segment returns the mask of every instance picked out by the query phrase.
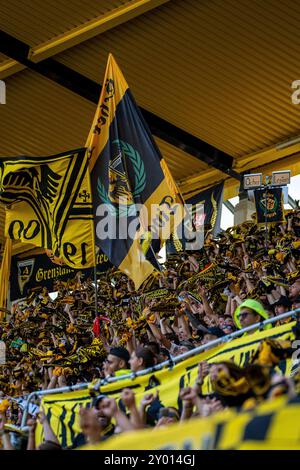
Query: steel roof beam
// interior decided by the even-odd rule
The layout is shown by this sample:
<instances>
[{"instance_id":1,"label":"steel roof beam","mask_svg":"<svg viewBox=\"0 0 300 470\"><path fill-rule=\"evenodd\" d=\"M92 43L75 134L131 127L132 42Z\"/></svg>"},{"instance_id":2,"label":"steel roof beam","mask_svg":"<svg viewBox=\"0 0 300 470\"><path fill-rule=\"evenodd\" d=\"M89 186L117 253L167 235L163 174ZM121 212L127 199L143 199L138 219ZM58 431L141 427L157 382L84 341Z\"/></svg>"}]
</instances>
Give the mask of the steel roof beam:
<instances>
[{"instance_id":1,"label":"steel roof beam","mask_svg":"<svg viewBox=\"0 0 300 470\"><path fill-rule=\"evenodd\" d=\"M232 203L228 200L229 201L223 201L224 206L233 214L234 214L234 207Z\"/></svg>"},{"instance_id":2,"label":"steel roof beam","mask_svg":"<svg viewBox=\"0 0 300 470\"><path fill-rule=\"evenodd\" d=\"M293 208L291 209L295 209L297 208L297 204L295 200L289 195L288 196L288 201L289 205Z\"/></svg>"},{"instance_id":3,"label":"steel roof beam","mask_svg":"<svg viewBox=\"0 0 300 470\"><path fill-rule=\"evenodd\" d=\"M30 51L30 46L0 30L0 51L9 57L19 62L30 69L53 81L96 104L98 103L101 86L96 82L71 69L63 64L51 58L35 63L28 58ZM211 166L238 180L241 179L240 175L232 169L233 159L231 156L221 151L154 114L142 108L140 108L143 115L150 128L152 133L156 136Z\"/></svg>"},{"instance_id":4,"label":"steel roof beam","mask_svg":"<svg viewBox=\"0 0 300 470\"><path fill-rule=\"evenodd\" d=\"M130 0L132 1L119 6L80 25L30 49L30 55L27 57L35 63L53 56L107 31L112 29L141 15L158 7L166 3L171 0ZM5 78L25 68L24 66L20 68L20 63L16 60L9 60L0 65L0 78Z\"/></svg>"}]
</instances>

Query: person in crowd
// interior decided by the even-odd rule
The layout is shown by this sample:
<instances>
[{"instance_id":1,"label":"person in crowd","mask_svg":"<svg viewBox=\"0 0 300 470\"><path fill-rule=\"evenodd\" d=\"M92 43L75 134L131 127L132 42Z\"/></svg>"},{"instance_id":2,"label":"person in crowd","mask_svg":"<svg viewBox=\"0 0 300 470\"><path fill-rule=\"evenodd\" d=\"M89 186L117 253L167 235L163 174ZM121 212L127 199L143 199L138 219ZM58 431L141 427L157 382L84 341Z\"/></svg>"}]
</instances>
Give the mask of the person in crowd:
<instances>
[{"instance_id":1,"label":"person in crowd","mask_svg":"<svg viewBox=\"0 0 300 470\"><path fill-rule=\"evenodd\" d=\"M289 297L292 302L298 297L300 296L300 278L298 279L296 279L289 288Z\"/></svg>"},{"instance_id":2,"label":"person in crowd","mask_svg":"<svg viewBox=\"0 0 300 470\"><path fill-rule=\"evenodd\" d=\"M170 425L171 424L179 422L180 418L180 415L178 410L174 407L161 407L158 414L158 420L155 426L157 428Z\"/></svg>"},{"instance_id":3,"label":"person in crowd","mask_svg":"<svg viewBox=\"0 0 300 470\"><path fill-rule=\"evenodd\" d=\"M111 348L104 364L104 374L106 378L110 377L114 377L128 374L130 372L129 365L129 361L130 357L129 353L127 349L121 346Z\"/></svg>"},{"instance_id":4,"label":"person in crowd","mask_svg":"<svg viewBox=\"0 0 300 470\"><path fill-rule=\"evenodd\" d=\"M103 413L103 409L105 408L105 399L109 397L105 394L98 394L93 400L91 409L80 408L80 419L81 433L77 434L73 442L72 449L79 447L92 441L96 442L105 440L114 435L115 431L115 426L112 422L110 417Z\"/></svg>"},{"instance_id":5,"label":"person in crowd","mask_svg":"<svg viewBox=\"0 0 300 470\"><path fill-rule=\"evenodd\" d=\"M291 311L292 305L292 303L290 299L286 296L281 295L281 297L271 306L274 311L275 316L277 316L288 312ZM281 324L288 323L291 321L291 317L286 317L286 318L279 320L276 324L280 325Z\"/></svg>"},{"instance_id":6,"label":"person in crowd","mask_svg":"<svg viewBox=\"0 0 300 470\"><path fill-rule=\"evenodd\" d=\"M263 307L260 302L252 299L247 299L234 311L234 318L236 326L240 329L248 327L259 323L269 318L267 313ZM252 329L244 334L252 334L259 330L259 324L256 329ZM272 326L268 323L264 328L268 329Z\"/></svg>"},{"instance_id":7,"label":"person in crowd","mask_svg":"<svg viewBox=\"0 0 300 470\"><path fill-rule=\"evenodd\" d=\"M220 338L224 337L226 334L221 328L217 327L209 327L207 333L205 333L202 342L202 344L207 344L211 342Z\"/></svg>"},{"instance_id":8,"label":"person in crowd","mask_svg":"<svg viewBox=\"0 0 300 470\"><path fill-rule=\"evenodd\" d=\"M6 344L6 364L0 368L0 400L8 400L9 408L1 414L1 424L7 419L16 425L21 423L22 411L16 400L23 399L32 391L58 388L118 377L143 370L167 360L169 367L174 358L188 352L196 355L198 346L213 348L211 342L243 328L257 324L256 328L245 334L254 334L260 330L260 323L272 316L300 307L299 209L286 214L286 222L272 225L269 230L268 250L266 250L264 229L252 221L230 228L215 237L207 232L203 248L192 253L167 259L161 273L150 276L137 291L126 276L113 268L98 279L98 315L94 319L95 288L92 280L78 276L68 281L56 281L57 298L53 301L44 287L29 292L26 298L14 304L11 310L0 317L0 339ZM193 387L183 387L178 398L181 405L178 411L164 405L156 392L157 383L155 377L148 385L144 396L136 398L128 390L123 393L121 400L103 396L92 407L79 411L85 442L98 442L116 433L145 426L155 426L160 421L168 426L167 419L189 419L195 416L206 416L227 406L242 405L249 399L266 399L274 392L258 394L259 383L269 385L262 368L253 367L243 372L234 364L222 363L202 367L212 384L214 395L203 397L197 384ZM272 359L282 347L264 343L262 358L272 370ZM36 422L33 417L29 423L29 447L34 448L33 436ZM59 445L50 433L42 445L52 447ZM275 395L288 387L278 379L274 384ZM11 445L6 432L1 429L3 448ZM296 331L294 315L284 322ZM271 329L272 325L268 324L263 329ZM41 425L47 426L46 419Z\"/></svg>"},{"instance_id":9,"label":"person in crowd","mask_svg":"<svg viewBox=\"0 0 300 470\"><path fill-rule=\"evenodd\" d=\"M136 350L132 352L129 362L131 371L136 372L153 367L156 363L154 354L152 352L149 348L142 347L138 346Z\"/></svg>"}]
</instances>

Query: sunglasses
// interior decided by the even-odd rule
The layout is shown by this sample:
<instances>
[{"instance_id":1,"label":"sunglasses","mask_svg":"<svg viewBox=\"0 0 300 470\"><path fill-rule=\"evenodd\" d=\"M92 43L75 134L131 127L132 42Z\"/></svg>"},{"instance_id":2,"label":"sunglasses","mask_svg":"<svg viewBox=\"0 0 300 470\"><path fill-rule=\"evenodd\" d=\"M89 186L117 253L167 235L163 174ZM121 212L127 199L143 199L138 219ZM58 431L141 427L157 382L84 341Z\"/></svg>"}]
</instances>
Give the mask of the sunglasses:
<instances>
[{"instance_id":1,"label":"sunglasses","mask_svg":"<svg viewBox=\"0 0 300 470\"><path fill-rule=\"evenodd\" d=\"M242 314L241 312L238 316L241 320L241 318L245 318L252 313L248 312L244 312Z\"/></svg>"},{"instance_id":2,"label":"sunglasses","mask_svg":"<svg viewBox=\"0 0 300 470\"><path fill-rule=\"evenodd\" d=\"M179 420L179 417L175 410L170 410L167 408L160 408L158 415L158 419L162 418L163 417L176 418L174 419Z\"/></svg>"}]
</instances>

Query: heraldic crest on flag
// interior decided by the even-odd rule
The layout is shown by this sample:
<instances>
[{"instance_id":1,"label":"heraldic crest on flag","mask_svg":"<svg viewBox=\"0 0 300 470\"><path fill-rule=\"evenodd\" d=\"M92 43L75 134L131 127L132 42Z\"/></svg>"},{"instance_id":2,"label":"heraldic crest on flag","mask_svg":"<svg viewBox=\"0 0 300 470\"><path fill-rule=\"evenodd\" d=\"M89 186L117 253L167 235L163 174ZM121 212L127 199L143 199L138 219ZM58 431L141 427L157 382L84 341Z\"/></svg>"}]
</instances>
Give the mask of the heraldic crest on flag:
<instances>
[{"instance_id":1,"label":"heraldic crest on flag","mask_svg":"<svg viewBox=\"0 0 300 470\"><path fill-rule=\"evenodd\" d=\"M35 260L33 259L28 259L30 260L20 261L17 263L18 271L18 282L21 294L23 295L23 290L27 282L29 282L33 272L34 264Z\"/></svg>"},{"instance_id":2,"label":"heraldic crest on flag","mask_svg":"<svg viewBox=\"0 0 300 470\"><path fill-rule=\"evenodd\" d=\"M192 214L193 220L196 215L196 209L197 205L204 204L203 222L207 230L209 226L215 236L220 230L220 223L222 207L223 197L224 182L219 183L219 184L198 193L194 193L193 196L186 196L186 203L192 205Z\"/></svg>"},{"instance_id":3,"label":"heraldic crest on flag","mask_svg":"<svg viewBox=\"0 0 300 470\"><path fill-rule=\"evenodd\" d=\"M257 223L276 223L281 222L285 220L284 213L284 209L282 188L268 188L264 189L258 189L254 191L255 197L256 211Z\"/></svg>"},{"instance_id":4,"label":"heraldic crest on flag","mask_svg":"<svg viewBox=\"0 0 300 470\"><path fill-rule=\"evenodd\" d=\"M211 229L213 236L215 236L219 233L222 209L223 194L224 182L222 182L201 192L194 191L192 195L185 195L185 201L190 211L192 221L196 231L199 231L204 243L204 233ZM167 255L174 255L179 252L187 250L187 238L178 236L175 231L166 246L167 250Z\"/></svg>"},{"instance_id":5,"label":"heraldic crest on flag","mask_svg":"<svg viewBox=\"0 0 300 470\"><path fill-rule=\"evenodd\" d=\"M86 145L89 151L93 207L95 222L95 242L108 257L110 261L133 280L137 289L155 268L159 269L156 256L162 245L169 237L176 223L181 223L184 213L182 202L177 200L176 185L126 82L122 73L111 54L108 60L100 99Z\"/></svg>"},{"instance_id":6,"label":"heraldic crest on flag","mask_svg":"<svg viewBox=\"0 0 300 470\"><path fill-rule=\"evenodd\" d=\"M0 201L6 205L6 218L5 231L7 237L44 248L54 256L57 260L75 268L89 267L93 265L93 226L91 196L87 158L85 148L49 157L5 157L0 159Z\"/></svg>"}]
</instances>

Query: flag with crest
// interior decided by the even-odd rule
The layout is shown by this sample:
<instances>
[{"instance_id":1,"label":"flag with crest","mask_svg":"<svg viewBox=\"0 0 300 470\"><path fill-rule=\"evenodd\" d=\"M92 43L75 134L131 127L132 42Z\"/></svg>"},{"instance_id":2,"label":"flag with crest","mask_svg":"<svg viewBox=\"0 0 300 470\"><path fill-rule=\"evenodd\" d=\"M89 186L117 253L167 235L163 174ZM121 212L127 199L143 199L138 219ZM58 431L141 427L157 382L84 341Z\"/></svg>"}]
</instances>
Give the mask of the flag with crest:
<instances>
[{"instance_id":1,"label":"flag with crest","mask_svg":"<svg viewBox=\"0 0 300 470\"><path fill-rule=\"evenodd\" d=\"M264 189L257 189L254 191L256 210L256 218L258 224L277 223L285 221L284 210L283 195L282 188L266 188Z\"/></svg>"}]
</instances>

